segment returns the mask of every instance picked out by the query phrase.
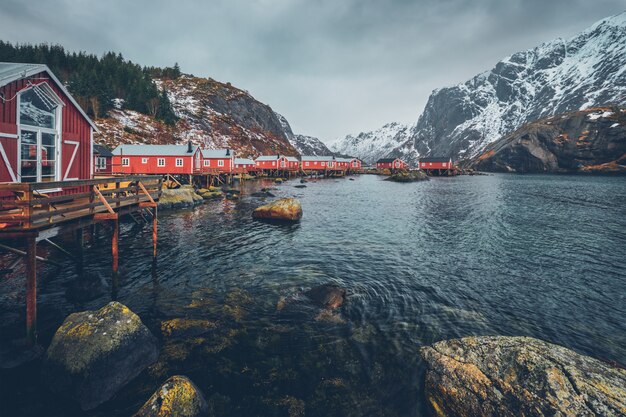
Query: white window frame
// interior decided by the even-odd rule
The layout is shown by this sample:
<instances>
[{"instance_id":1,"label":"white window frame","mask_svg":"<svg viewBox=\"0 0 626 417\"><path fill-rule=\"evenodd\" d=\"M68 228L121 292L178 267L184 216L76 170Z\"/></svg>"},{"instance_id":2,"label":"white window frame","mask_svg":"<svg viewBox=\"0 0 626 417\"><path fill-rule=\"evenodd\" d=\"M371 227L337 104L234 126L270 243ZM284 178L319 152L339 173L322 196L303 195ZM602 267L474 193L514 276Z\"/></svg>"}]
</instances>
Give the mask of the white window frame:
<instances>
[{"instance_id":1,"label":"white window frame","mask_svg":"<svg viewBox=\"0 0 626 417\"><path fill-rule=\"evenodd\" d=\"M218 161L218 167L224 167L224 160L220 159Z\"/></svg>"},{"instance_id":2,"label":"white window frame","mask_svg":"<svg viewBox=\"0 0 626 417\"><path fill-rule=\"evenodd\" d=\"M182 167L184 166L184 162L183 158L176 158L175 166L178 167Z\"/></svg>"},{"instance_id":3,"label":"white window frame","mask_svg":"<svg viewBox=\"0 0 626 417\"><path fill-rule=\"evenodd\" d=\"M276 166L276 161L272 161L272 166Z\"/></svg>"},{"instance_id":4,"label":"white window frame","mask_svg":"<svg viewBox=\"0 0 626 417\"><path fill-rule=\"evenodd\" d=\"M322 167L325 167L326 166L326 162L322 161L321 164Z\"/></svg>"},{"instance_id":5,"label":"white window frame","mask_svg":"<svg viewBox=\"0 0 626 417\"><path fill-rule=\"evenodd\" d=\"M41 133L46 133L55 134L55 149L57 154L55 159L55 175L53 180L56 181L71 179L62 177L62 147L63 143L62 132L62 110L65 105L48 83L44 82L38 85L54 95L57 102L57 106L55 110L55 129L38 127L29 125L21 126L21 94L33 88L33 86L20 90L17 95L16 104L17 145L17 162L15 170L15 179L21 184L21 168L22 164L21 151L21 129L33 131L38 130L37 137L41 136ZM50 192L61 191L61 188L41 190L39 192ZM69 163L67 169L69 173L73 163L73 158ZM9 165L7 163L7 168L11 173ZM75 152L78 148L78 144L76 144Z\"/></svg>"},{"instance_id":6,"label":"white window frame","mask_svg":"<svg viewBox=\"0 0 626 417\"><path fill-rule=\"evenodd\" d=\"M104 157L99 156L96 160L96 168L99 170L105 170L106 168L107 163L106 162L106 158Z\"/></svg>"},{"instance_id":7,"label":"white window frame","mask_svg":"<svg viewBox=\"0 0 626 417\"><path fill-rule=\"evenodd\" d=\"M148 159L147 157L143 157L141 162L143 163L141 164L146 164L148 163Z\"/></svg>"},{"instance_id":8,"label":"white window frame","mask_svg":"<svg viewBox=\"0 0 626 417\"><path fill-rule=\"evenodd\" d=\"M124 167L129 167L130 165L130 158L126 157L122 157L121 160L121 165Z\"/></svg>"},{"instance_id":9,"label":"white window frame","mask_svg":"<svg viewBox=\"0 0 626 417\"><path fill-rule=\"evenodd\" d=\"M305 167L306 165L308 168L309 164L309 161L306 161L305 163Z\"/></svg>"},{"instance_id":10,"label":"white window frame","mask_svg":"<svg viewBox=\"0 0 626 417\"><path fill-rule=\"evenodd\" d=\"M157 158L157 166L160 167L165 167L166 165L165 158Z\"/></svg>"},{"instance_id":11,"label":"white window frame","mask_svg":"<svg viewBox=\"0 0 626 417\"><path fill-rule=\"evenodd\" d=\"M210 167L210 161L209 159L205 159L204 162L204 166L206 167Z\"/></svg>"}]
</instances>

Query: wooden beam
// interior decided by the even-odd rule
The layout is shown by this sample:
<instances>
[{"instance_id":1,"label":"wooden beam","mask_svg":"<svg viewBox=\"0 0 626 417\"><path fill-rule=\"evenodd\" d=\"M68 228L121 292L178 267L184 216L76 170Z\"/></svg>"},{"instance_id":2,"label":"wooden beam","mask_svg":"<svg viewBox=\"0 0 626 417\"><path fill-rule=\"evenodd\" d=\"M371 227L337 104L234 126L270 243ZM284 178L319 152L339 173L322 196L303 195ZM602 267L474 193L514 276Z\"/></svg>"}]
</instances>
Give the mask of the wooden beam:
<instances>
[{"instance_id":1,"label":"wooden beam","mask_svg":"<svg viewBox=\"0 0 626 417\"><path fill-rule=\"evenodd\" d=\"M96 185L94 185L93 188L94 193L107 209L111 214L115 214L115 212L107 201L101 193Z\"/></svg>"},{"instance_id":2,"label":"wooden beam","mask_svg":"<svg viewBox=\"0 0 626 417\"><path fill-rule=\"evenodd\" d=\"M37 259L36 250L36 236L31 236L26 239L27 248L26 275L26 339L28 346L34 346L37 341L37 284L36 263Z\"/></svg>"}]
</instances>

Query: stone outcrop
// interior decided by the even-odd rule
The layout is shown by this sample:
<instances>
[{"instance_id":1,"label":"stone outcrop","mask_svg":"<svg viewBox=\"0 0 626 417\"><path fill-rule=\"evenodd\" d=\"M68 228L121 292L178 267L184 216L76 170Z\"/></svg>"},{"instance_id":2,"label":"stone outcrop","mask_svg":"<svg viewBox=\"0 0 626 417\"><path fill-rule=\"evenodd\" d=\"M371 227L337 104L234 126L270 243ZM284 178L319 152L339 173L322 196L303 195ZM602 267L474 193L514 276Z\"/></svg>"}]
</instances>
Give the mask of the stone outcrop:
<instances>
[{"instance_id":1,"label":"stone outcrop","mask_svg":"<svg viewBox=\"0 0 626 417\"><path fill-rule=\"evenodd\" d=\"M176 189L164 189L158 203L160 208L179 208L192 206L200 203L203 201L203 197L197 194L192 186L186 185Z\"/></svg>"},{"instance_id":2,"label":"stone outcrop","mask_svg":"<svg viewBox=\"0 0 626 417\"><path fill-rule=\"evenodd\" d=\"M400 182L404 183L409 182L413 182L424 181L429 179L427 175L422 171L402 171L395 173L391 174L388 178L384 179L387 181Z\"/></svg>"},{"instance_id":3,"label":"stone outcrop","mask_svg":"<svg viewBox=\"0 0 626 417\"><path fill-rule=\"evenodd\" d=\"M156 390L156 391L133 417L198 417L208 415L208 407L203 395L196 385L186 376L172 376Z\"/></svg>"},{"instance_id":4,"label":"stone outcrop","mask_svg":"<svg viewBox=\"0 0 626 417\"><path fill-rule=\"evenodd\" d=\"M78 401L83 410L92 409L111 398L116 392L148 366L157 360L158 354L157 341L137 315L125 306L117 302L111 302L99 310L74 313L68 316L56 332L45 355L42 366L42 378L45 385L51 390Z\"/></svg>"},{"instance_id":5,"label":"stone outcrop","mask_svg":"<svg viewBox=\"0 0 626 417\"><path fill-rule=\"evenodd\" d=\"M471 164L475 170L496 172L541 173L587 173L626 174L626 110L617 108L598 108L573 112L543 119L525 125L520 129L488 146Z\"/></svg>"},{"instance_id":6,"label":"stone outcrop","mask_svg":"<svg viewBox=\"0 0 626 417\"><path fill-rule=\"evenodd\" d=\"M527 337L497 337L473 337L439 342L431 346L422 348L421 354L427 365L425 380L426 397L436 416L611 416L626 415L626 371L590 357L581 355L563 347Z\"/></svg>"},{"instance_id":7,"label":"stone outcrop","mask_svg":"<svg viewBox=\"0 0 626 417\"><path fill-rule=\"evenodd\" d=\"M255 209L252 214L253 218L258 219L292 222L299 221L302 217L302 208L298 200L293 198L286 198L278 200L266 205L261 206Z\"/></svg>"}]
</instances>

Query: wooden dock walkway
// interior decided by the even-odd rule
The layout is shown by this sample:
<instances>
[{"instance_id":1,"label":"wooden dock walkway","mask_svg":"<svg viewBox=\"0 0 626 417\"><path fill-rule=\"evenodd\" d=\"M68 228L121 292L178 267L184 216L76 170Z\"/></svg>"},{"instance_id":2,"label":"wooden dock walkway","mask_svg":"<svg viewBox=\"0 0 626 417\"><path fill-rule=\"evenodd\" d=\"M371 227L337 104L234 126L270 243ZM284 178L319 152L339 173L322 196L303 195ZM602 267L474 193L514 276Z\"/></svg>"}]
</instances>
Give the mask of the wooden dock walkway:
<instances>
[{"instance_id":1,"label":"wooden dock walkway","mask_svg":"<svg viewBox=\"0 0 626 417\"><path fill-rule=\"evenodd\" d=\"M82 229L103 221L111 222L112 230L112 276L116 279L119 261L118 250L119 228L119 216L147 211L152 218L153 228L153 260L157 257L157 201L160 196L163 183L163 176L142 176L137 175L92 179L51 182L13 183L0 184L0 247L26 259L26 340L31 345L36 344L37 294L37 261L46 261L37 255L37 243L59 233L79 229L82 237ZM15 245L25 245L25 250L16 249Z\"/></svg>"}]
</instances>

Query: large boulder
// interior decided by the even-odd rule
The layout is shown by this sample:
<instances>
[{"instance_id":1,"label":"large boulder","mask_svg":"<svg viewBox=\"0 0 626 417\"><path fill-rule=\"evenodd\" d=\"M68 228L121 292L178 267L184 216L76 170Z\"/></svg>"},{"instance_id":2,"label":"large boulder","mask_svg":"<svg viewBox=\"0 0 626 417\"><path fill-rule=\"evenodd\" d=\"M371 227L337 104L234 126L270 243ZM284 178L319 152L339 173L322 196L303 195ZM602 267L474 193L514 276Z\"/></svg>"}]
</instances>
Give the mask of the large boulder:
<instances>
[{"instance_id":1,"label":"large boulder","mask_svg":"<svg viewBox=\"0 0 626 417\"><path fill-rule=\"evenodd\" d=\"M252 214L252 217L256 219L273 220L294 222L299 221L302 217L302 208L298 200L293 198L286 198L284 199L277 200L269 204L261 206L255 209Z\"/></svg>"},{"instance_id":2,"label":"large boulder","mask_svg":"<svg viewBox=\"0 0 626 417\"><path fill-rule=\"evenodd\" d=\"M188 185L183 185L182 187L175 189L163 189L158 202L160 208L177 208L193 206L193 205L201 203L203 201L203 197L197 194L192 186Z\"/></svg>"},{"instance_id":3,"label":"large boulder","mask_svg":"<svg viewBox=\"0 0 626 417\"><path fill-rule=\"evenodd\" d=\"M157 360L158 354L157 341L137 315L125 306L117 302L111 302L99 310L74 313L68 316L56 332L46 353L42 365L42 378L44 383L51 390L78 401L83 410L92 409L111 398L116 392L148 366Z\"/></svg>"},{"instance_id":4,"label":"large boulder","mask_svg":"<svg viewBox=\"0 0 626 417\"><path fill-rule=\"evenodd\" d=\"M611 416L626 415L626 370L574 352L563 347L527 337L497 337L469 337L456 340L443 341L422 349L421 354L427 365L425 380L426 397L437 416Z\"/></svg>"},{"instance_id":5,"label":"large boulder","mask_svg":"<svg viewBox=\"0 0 626 417\"><path fill-rule=\"evenodd\" d=\"M172 376L156 390L156 391L133 417L196 417L208 415L208 407L202 393L190 379L185 376Z\"/></svg>"}]
</instances>

